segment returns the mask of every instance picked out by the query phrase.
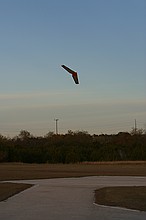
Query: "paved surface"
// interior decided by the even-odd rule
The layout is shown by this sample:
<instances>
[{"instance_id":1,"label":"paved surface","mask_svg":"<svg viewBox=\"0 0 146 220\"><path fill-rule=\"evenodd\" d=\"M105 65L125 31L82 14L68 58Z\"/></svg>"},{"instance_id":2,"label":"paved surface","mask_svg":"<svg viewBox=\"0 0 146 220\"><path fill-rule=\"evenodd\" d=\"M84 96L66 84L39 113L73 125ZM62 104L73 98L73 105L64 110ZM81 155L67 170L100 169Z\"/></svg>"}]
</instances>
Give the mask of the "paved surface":
<instances>
[{"instance_id":1,"label":"paved surface","mask_svg":"<svg viewBox=\"0 0 146 220\"><path fill-rule=\"evenodd\" d=\"M82 178L64 178L60 179L38 180L34 180L22 181L20 182L36 184L35 186L24 191L10 198L6 201L0 203L0 219L3 220L98 220L146 220L146 212L135 211L117 208L103 207L94 204L94 190L101 187L106 186L126 186L135 185L140 186L146 185L146 177L84 177Z\"/></svg>"}]
</instances>

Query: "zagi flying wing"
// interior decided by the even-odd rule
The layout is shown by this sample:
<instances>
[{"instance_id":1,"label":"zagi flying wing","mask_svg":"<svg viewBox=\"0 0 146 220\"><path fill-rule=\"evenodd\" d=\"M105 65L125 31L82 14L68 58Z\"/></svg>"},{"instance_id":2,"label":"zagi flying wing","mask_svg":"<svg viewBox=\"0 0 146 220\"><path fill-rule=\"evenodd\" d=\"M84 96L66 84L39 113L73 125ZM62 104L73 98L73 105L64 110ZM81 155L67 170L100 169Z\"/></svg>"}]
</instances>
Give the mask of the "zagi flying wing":
<instances>
[{"instance_id":1,"label":"zagi flying wing","mask_svg":"<svg viewBox=\"0 0 146 220\"><path fill-rule=\"evenodd\" d=\"M72 74L72 76L76 84L80 84L79 83L77 72L74 71L67 67L68 66L62 65L63 68L71 74Z\"/></svg>"}]
</instances>

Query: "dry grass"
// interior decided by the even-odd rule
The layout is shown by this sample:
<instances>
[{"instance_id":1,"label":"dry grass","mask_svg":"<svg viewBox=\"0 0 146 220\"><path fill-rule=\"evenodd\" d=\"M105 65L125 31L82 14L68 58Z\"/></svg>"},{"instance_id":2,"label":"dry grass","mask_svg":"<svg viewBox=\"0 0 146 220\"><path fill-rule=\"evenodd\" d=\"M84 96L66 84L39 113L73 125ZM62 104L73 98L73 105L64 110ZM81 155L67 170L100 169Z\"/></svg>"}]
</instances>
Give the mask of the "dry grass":
<instances>
[{"instance_id":1,"label":"dry grass","mask_svg":"<svg viewBox=\"0 0 146 220\"><path fill-rule=\"evenodd\" d=\"M135 186L129 187L126 186L122 187L107 187L99 189L95 191L95 201L97 204L111 206L122 207L130 209L138 210L142 211L146 211L146 187L142 186Z\"/></svg>"},{"instance_id":2,"label":"dry grass","mask_svg":"<svg viewBox=\"0 0 146 220\"><path fill-rule=\"evenodd\" d=\"M146 176L146 162L141 161L139 162L129 162L104 162L94 163L70 164L34 164L12 163L0 163L0 181L12 180L41 179L53 178L70 177L94 176ZM119 190L115 192L111 191L115 189L107 188L111 190L107 193L109 198L113 198L112 195L116 195L117 200L115 200L114 206L123 206L128 208L132 208L141 210L145 210L143 207L143 203L146 208L146 187L142 188L133 190L133 187L123 188L123 189L116 187L115 190ZM1 183L0 186L0 201L4 200L13 195L31 186L27 184L23 184ZM103 204L107 204L105 199L103 199L105 194L105 189L100 191L96 191L96 202L99 202L99 197L102 200ZM128 200L127 197L124 197L124 190L126 194L130 195L131 200ZM131 206L132 202L130 201L134 201L135 206ZM123 200L123 203L118 203ZM9 186L6 184L10 184ZM99 195L100 192L100 197Z\"/></svg>"},{"instance_id":3,"label":"dry grass","mask_svg":"<svg viewBox=\"0 0 146 220\"><path fill-rule=\"evenodd\" d=\"M0 183L0 201L1 201L5 200L14 195L32 186L31 184L23 184L19 183L21 184L15 183Z\"/></svg>"},{"instance_id":4,"label":"dry grass","mask_svg":"<svg viewBox=\"0 0 146 220\"><path fill-rule=\"evenodd\" d=\"M0 166L0 180L14 180L35 179L59 178L64 177L71 177L92 176L146 176L146 162L136 162L130 163L126 162L110 163L112 162L100 163L100 162L95 164L91 163L89 164L85 163L81 164L34 164L12 163L1 163Z\"/></svg>"}]
</instances>

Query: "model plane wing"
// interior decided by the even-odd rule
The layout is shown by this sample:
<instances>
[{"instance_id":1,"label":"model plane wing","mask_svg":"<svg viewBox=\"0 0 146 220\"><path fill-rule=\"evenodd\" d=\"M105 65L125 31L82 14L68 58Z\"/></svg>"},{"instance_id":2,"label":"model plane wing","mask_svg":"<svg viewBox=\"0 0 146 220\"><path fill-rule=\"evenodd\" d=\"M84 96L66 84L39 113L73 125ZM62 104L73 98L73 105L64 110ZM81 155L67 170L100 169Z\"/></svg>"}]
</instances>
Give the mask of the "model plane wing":
<instances>
[{"instance_id":1,"label":"model plane wing","mask_svg":"<svg viewBox=\"0 0 146 220\"><path fill-rule=\"evenodd\" d=\"M78 84L79 84L78 76L77 72L74 71L67 67L68 66L62 65L63 68L71 74L72 74L72 76L74 80L75 83Z\"/></svg>"}]
</instances>

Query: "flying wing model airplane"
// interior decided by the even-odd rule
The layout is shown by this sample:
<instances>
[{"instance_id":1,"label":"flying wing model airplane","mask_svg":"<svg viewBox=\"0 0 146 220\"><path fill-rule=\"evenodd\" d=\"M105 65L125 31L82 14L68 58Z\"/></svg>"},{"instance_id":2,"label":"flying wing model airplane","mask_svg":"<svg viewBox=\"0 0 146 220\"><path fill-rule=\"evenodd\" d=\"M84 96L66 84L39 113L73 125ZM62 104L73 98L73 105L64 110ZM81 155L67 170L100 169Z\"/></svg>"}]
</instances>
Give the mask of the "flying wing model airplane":
<instances>
[{"instance_id":1,"label":"flying wing model airplane","mask_svg":"<svg viewBox=\"0 0 146 220\"><path fill-rule=\"evenodd\" d=\"M75 83L78 84L79 84L79 82L77 72L74 71L67 67L68 66L62 65L63 68L71 74L72 74L72 78L73 77Z\"/></svg>"}]
</instances>

